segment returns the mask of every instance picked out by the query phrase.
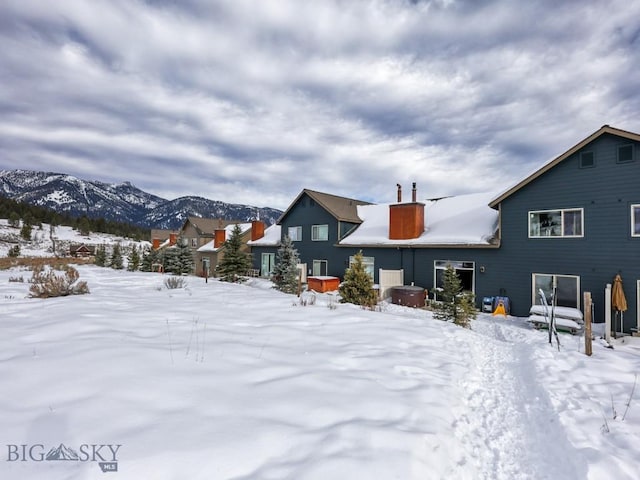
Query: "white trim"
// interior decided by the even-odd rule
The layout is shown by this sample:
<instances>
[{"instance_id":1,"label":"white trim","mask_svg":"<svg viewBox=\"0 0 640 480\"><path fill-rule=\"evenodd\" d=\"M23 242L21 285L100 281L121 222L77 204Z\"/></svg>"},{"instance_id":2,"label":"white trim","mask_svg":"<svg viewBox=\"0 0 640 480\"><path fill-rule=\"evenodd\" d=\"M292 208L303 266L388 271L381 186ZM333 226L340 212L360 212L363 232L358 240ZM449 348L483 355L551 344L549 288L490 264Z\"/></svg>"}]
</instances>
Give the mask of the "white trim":
<instances>
[{"instance_id":1,"label":"white trim","mask_svg":"<svg viewBox=\"0 0 640 480\"><path fill-rule=\"evenodd\" d=\"M329 228L328 224L316 224L311 226L311 240L314 241L328 241L329 232ZM324 228L326 234L326 238L317 238L319 237L318 232L319 232L321 227L325 227Z\"/></svg>"},{"instance_id":2,"label":"white trim","mask_svg":"<svg viewBox=\"0 0 640 480\"><path fill-rule=\"evenodd\" d=\"M539 299L538 293L535 287L535 276L545 276L567 278L576 278L576 303L574 307L581 310L580 291L581 293L580 280L580 275L563 274L559 274L536 272L538 273L533 272L531 278L531 291L532 305L536 305Z\"/></svg>"},{"instance_id":3,"label":"white trim","mask_svg":"<svg viewBox=\"0 0 640 480\"><path fill-rule=\"evenodd\" d=\"M630 207L630 228L631 236L634 237L640 237L640 231L639 233L635 233L635 223L634 208L636 208L640 209L640 204L631 204Z\"/></svg>"},{"instance_id":4,"label":"white trim","mask_svg":"<svg viewBox=\"0 0 640 480\"><path fill-rule=\"evenodd\" d=\"M472 280L471 291L475 296L476 288L475 290L476 274L476 261L447 260L433 260L433 284L434 294L437 294L438 290L437 279L437 270L445 270L448 265L454 266L454 270L468 271L472 272ZM472 264L472 267L468 267L462 266L465 264ZM437 263L444 263L444 266L437 266ZM461 265L458 267L455 265Z\"/></svg>"},{"instance_id":5,"label":"white trim","mask_svg":"<svg viewBox=\"0 0 640 480\"><path fill-rule=\"evenodd\" d=\"M302 226L291 226L287 228L287 234L291 240L292 242L297 241L302 241L303 232L302 231ZM291 237L291 232L294 228L296 232L296 238L294 239L292 235Z\"/></svg>"},{"instance_id":6,"label":"white trim","mask_svg":"<svg viewBox=\"0 0 640 480\"><path fill-rule=\"evenodd\" d=\"M528 211L528 238L534 239L547 238L583 238L585 235L584 208L563 208L561 209L535 210ZM560 235L532 235L531 223L532 215L537 214L546 213L548 212L559 212L561 220L560 229ZM581 229L581 235L565 235L564 232L565 225L564 224L565 212L574 212L576 211L580 211Z\"/></svg>"}]
</instances>

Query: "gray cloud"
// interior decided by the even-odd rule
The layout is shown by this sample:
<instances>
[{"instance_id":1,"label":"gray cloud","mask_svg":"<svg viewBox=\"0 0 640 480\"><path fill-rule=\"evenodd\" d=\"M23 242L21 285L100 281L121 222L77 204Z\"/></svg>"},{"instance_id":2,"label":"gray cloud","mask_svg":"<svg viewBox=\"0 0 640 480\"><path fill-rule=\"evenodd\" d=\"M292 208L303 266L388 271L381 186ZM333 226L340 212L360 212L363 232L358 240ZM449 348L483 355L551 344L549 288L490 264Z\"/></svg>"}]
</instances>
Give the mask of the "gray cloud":
<instances>
[{"instance_id":1,"label":"gray cloud","mask_svg":"<svg viewBox=\"0 0 640 480\"><path fill-rule=\"evenodd\" d=\"M129 181L160 196L201 195L220 200L285 208L303 187L375 201L391 201L397 184L417 181L424 197L476 191L509 184L606 124L639 132L639 77L634 74L638 59L640 5L619 1L560 2L359 0L311 2L290 0L215 2L194 0L187 2L114 0L49 2L8 0L0 4L0 168L27 168L56 171L103 181Z\"/></svg>"}]
</instances>

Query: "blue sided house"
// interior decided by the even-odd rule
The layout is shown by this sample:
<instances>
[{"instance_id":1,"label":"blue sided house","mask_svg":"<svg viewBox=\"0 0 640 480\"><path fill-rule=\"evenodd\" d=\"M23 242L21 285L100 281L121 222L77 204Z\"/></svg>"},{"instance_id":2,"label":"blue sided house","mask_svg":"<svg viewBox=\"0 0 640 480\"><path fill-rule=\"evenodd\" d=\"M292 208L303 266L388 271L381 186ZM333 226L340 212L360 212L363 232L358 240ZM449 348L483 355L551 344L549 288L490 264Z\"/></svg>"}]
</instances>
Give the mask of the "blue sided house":
<instances>
[{"instance_id":1,"label":"blue sided house","mask_svg":"<svg viewBox=\"0 0 640 480\"><path fill-rule=\"evenodd\" d=\"M292 238L308 275L343 276L355 253L362 250L369 273L377 284L381 270L402 270L404 283L426 287L431 298L437 297L444 270L450 265L457 271L465 289L475 293L478 308L485 297L508 297L511 314L526 317L532 305L539 302L538 290L550 294L553 284L557 286L558 305L582 309L583 291L591 292L595 307L594 321L604 321L606 287L618 273L622 277L628 306L624 314L624 331L638 329L640 294L640 191L636 185L640 179L639 135L606 125L506 190L418 201L415 183L410 201L403 202L400 185L396 204L375 204L304 189L276 223L266 230L263 238L249 243L254 255L254 265L266 277L272 267L281 238L286 234Z\"/></svg>"}]
</instances>

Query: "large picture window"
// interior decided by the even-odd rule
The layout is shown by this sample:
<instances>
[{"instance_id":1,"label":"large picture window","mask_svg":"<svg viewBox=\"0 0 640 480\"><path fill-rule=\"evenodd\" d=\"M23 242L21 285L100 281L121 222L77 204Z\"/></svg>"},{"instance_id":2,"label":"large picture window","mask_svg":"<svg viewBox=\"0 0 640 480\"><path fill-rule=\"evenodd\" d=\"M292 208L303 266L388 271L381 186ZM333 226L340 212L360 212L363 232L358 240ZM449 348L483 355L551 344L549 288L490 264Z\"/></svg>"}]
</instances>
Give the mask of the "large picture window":
<instances>
[{"instance_id":1,"label":"large picture window","mask_svg":"<svg viewBox=\"0 0 640 480\"><path fill-rule=\"evenodd\" d=\"M312 241L327 241L328 239L328 225L312 225Z\"/></svg>"},{"instance_id":2,"label":"large picture window","mask_svg":"<svg viewBox=\"0 0 640 480\"><path fill-rule=\"evenodd\" d=\"M560 237L583 237L583 209L564 209L562 210L556 210L534 211L529 212L529 238L535 238Z\"/></svg>"},{"instance_id":3,"label":"large picture window","mask_svg":"<svg viewBox=\"0 0 640 480\"><path fill-rule=\"evenodd\" d=\"M295 226L293 227L289 227L288 230L288 235L292 242L293 241L302 241L302 227L300 226Z\"/></svg>"},{"instance_id":4,"label":"large picture window","mask_svg":"<svg viewBox=\"0 0 640 480\"><path fill-rule=\"evenodd\" d=\"M579 283L580 277L569 275L543 274L533 274L532 285L532 304L542 304L539 291L542 290L549 304L551 303L553 288L555 281L557 294L557 301L555 305L576 308L580 308L580 301L579 297L580 287Z\"/></svg>"},{"instance_id":5,"label":"large picture window","mask_svg":"<svg viewBox=\"0 0 640 480\"><path fill-rule=\"evenodd\" d=\"M633 237L640 237L640 205L631 205L631 233Z\"/></svg>"},{"instance_id":6,"label":"large picture window","mask_svg":"<svg viewBox=\"0 0 640 480\"><path fill-rule=\"evenodd\" d=\"M439 301L438 292L444 287L444 272L449 265L452 266L461 281L462 291L475 292L475 280L474 276L475 268L475 262L465 261L452 261L448 260L444 261L440 261L436 260L434 263L434 273L435 299Z\"/></svg>"}]
</instances>

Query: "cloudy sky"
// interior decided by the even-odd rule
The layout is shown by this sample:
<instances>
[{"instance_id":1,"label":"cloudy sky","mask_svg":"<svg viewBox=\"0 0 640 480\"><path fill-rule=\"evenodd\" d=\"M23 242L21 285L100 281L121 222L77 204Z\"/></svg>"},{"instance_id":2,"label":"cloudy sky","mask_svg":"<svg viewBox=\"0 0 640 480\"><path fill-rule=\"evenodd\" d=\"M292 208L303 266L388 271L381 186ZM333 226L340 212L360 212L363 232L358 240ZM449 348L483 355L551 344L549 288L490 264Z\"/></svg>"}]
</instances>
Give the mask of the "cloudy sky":
<instances>
[{"instance_id":1,"label":"cloudy sky","mask_svg":"<svg viewBox=\"0 0 640 480\"><path fill-rule=\"evenodd\" d=\"M136 0L1 0L0 11L0 169L22 168L67 173L83 178L117 183L126 181L168 199L191 194L230 202L285 208L303 187L376 202L393 201L397 182L408 188L416 180L421 198L505 188L536 167L563 152L605 124L640 133L640 2L625 0L590 1L442 0L192 0L186 1Z\"/></svg>"}]
</instances>

